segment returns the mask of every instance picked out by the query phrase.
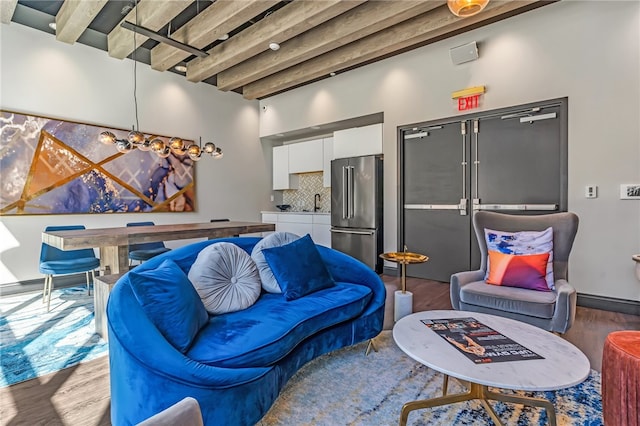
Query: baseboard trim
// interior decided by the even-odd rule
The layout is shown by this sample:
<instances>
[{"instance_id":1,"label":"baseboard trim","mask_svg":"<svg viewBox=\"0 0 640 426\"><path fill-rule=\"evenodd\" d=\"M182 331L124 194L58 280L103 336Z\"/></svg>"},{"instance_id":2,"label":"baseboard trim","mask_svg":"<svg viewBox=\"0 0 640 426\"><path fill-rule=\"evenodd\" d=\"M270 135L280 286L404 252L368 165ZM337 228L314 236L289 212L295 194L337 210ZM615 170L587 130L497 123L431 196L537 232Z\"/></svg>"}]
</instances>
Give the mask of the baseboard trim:
<instances>
[{"instance_id":1,"label":"baseboard trim","mask_svg":"<svg viewBox=\"0 0 640 426\"><path fill-rule=\"evenodd\" d=\"M383 268L383 273L384 275L397 276L399 275L399 269L397 268L385 266Z\"/></svg>"},{"instance_id":2,"label":"baseboard trim","mask_svg":"<svg viewBox=\"0 0 640 426\"><path fill-rule=\"evenodd\" d=\"M44 285L44 277L39 279L26 280L17 282L0 285L0 296L8 296L20 293L37 292L42 292ZM54 276L53 281L53 288L63 288L72 287L80 285L86 285L86 278L84 273L77 274L58 276Z\"/></svg>"},{"instance_id":3,"label":"baseboard trim","mask_svg":"<svg viewBox=\"0 0 640 426\"><path fill-rule=\"evenodd\" d=\"M577 305L582 307L593 308L608 311L634 315L640 315L640 302L632 300L614 298L603 296L577 293Z\"/></svg>"}]
</instances>

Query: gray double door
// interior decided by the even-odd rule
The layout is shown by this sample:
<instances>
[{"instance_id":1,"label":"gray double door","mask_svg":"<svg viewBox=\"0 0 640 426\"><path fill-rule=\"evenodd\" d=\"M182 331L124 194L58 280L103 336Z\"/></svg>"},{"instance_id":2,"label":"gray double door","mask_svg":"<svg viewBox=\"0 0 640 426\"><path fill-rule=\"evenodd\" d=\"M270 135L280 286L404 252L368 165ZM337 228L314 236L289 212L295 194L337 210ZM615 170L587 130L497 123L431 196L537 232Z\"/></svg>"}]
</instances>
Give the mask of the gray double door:
<instances>
[{"instance_id":1,"label":"gray double door","mask_svg":"<svg viewBox=\"0 0 640 426\"><path fill-rule=\"evenodd\" d=\"M479 251L471 220L475 211L488 210L514 214L541 214L567 210L567 145L566 98L557 100L526 105L473 115L411 125L400 129L400 191L401 213L399 240L400 247L429 256L428 263L408 266L407 275L417 277L448 282L452 273L477 269L480 263Z\"/></svg>"}]
</instances>

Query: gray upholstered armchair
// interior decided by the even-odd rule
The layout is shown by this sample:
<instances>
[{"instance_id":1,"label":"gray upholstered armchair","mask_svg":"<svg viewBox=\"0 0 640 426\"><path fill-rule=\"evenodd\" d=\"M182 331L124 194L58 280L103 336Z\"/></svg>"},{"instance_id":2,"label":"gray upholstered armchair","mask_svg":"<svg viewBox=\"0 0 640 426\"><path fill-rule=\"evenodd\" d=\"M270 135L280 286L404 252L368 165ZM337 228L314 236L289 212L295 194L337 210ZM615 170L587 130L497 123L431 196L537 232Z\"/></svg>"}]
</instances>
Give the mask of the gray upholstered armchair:
<instances>
[{"instance_id":1,"label":"gray upholstered armchair","mask_svg":"<svg viewBox=\"0 0 640 426\"><path fill-rule=\"evenodd\" d=\"M481 253L481 261L480 270L456 273L451 276L450 295L453 309L479 312L502 316L522 321L550 331L562 333L566 332L574 322L577 296L575 289L567 282L568 259L578 227L578 217L570 212L541 215L512 215L483 211L478 211L473 218L473 223ZM522 231L543 231L549 227L553 227L553 268L555 284L555 290L549 292L510 287L491 285L484 282L487 265L487 246L484 230L488 229L513 232Z\"/></svg>"}]
</instances>

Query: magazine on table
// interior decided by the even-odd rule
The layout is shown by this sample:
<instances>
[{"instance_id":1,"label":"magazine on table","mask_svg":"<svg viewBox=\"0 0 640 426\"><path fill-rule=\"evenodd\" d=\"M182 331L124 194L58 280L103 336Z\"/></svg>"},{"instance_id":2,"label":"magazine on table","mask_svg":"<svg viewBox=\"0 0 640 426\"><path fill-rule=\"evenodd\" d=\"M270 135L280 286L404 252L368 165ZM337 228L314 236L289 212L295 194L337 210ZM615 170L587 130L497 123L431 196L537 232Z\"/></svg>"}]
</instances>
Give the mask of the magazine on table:
<instances>
[{"instance_id":1,"label":"magazine on table","mask_svg":"<svg viewBox=\"0 0 640 426\"><path fill-rule=\"evenodd\" d=\"M471 317L463 318L439 319L425 319L420 321L439 335L476 364L480 364L496 362L516 361L538 359L544 359L543 357Z\"/></svg>"}]
</instances>

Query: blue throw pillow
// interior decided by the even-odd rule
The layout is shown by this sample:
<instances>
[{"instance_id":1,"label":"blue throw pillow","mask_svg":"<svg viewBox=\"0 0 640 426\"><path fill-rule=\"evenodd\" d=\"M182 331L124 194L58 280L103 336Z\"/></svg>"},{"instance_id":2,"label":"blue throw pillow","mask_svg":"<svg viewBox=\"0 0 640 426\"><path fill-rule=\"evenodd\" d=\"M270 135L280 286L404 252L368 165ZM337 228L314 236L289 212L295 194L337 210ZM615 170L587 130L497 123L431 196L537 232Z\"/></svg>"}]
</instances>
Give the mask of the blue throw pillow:
<instances>
[{"instance_id":1,"label":"blue throw pillow","mask_svg":"<svg viewBox=\"0 0 640 426\"><path fill-rule=\"evenodd\" d=\"M316 247L309 234L291 243L282 246L263 249L262 252L282 291L286 300L294 300L316 291L334 286L335 282L326 267Z\"/></svg>"},{"instance_id":2,"label":"blue throw pillow","mask_svg":"<svg viewBox=\"0 0 640 426\"><path fill-rule=\"evenodd\" d=\"M129 279L134 293L144 312L170 344L183 353L188 350L198 332L208 321L208 314L198 294L186 275L178 265L170 259L165 259L156 269L148 269L138 272L134 269L129 274Z\"/></svg>"}]
</instances>

